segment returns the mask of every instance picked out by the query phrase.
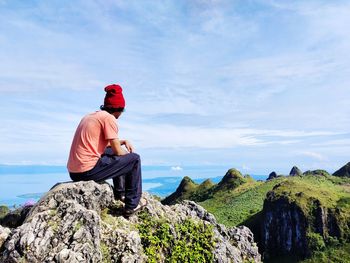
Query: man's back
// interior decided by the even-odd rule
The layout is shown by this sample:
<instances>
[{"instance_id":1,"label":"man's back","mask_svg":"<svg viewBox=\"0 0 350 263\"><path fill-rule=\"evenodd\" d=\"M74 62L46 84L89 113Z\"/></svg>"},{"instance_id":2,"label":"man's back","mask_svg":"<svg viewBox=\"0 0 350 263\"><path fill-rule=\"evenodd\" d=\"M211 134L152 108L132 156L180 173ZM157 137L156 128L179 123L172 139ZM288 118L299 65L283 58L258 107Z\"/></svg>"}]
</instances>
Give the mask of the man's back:
<instances>
[{"instance_id":1,"label":"man's back","mask_svg":"<svg viewBox=\"0 0 350 263\"><path fill-rule=\"evenodd\" d=\"M70 151L70 153L67 165L68 170L75 173L88 171L94 167L104 151L110 139L114 139L118 137L118 128L116 123L116 119L112 115L105 111L98 111L84 116L78 126L73 139Z\"/></svg>"}]
</instances>

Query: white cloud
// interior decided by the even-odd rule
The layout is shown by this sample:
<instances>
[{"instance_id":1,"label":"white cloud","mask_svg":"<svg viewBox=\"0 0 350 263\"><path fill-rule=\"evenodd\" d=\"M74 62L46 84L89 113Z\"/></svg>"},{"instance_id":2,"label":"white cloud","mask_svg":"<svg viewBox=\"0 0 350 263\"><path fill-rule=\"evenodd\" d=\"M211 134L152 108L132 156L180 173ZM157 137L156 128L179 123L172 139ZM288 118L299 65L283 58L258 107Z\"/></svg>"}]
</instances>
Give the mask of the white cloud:
<instances>
[{"instance_id":1,"label":"white cloud","mask_svg":"<svg viewBox=\"0 0 350 263\"><path fill-rule=\"evenodd\" d=\"M184 169L182 167L178 166L172 166L171 169L173 171L181 171Z\"/></svg>"},{"instance_id":2,"label":"white cloud","mask_svg":"<svg viewBox=\"0 0 350 263\"><path fill-rule=\"evenodd\" d=\"M309 131L287 130L275 130L261 129L245 128L225 127L221 128L209 127L183 126L179 126L163 124L152 124L152 125L136 123L131 123L126 120L121 122L120 127L120 136L126 136L135 141L135 144L142 148L184 148L189 147L209 149L215 149L232 148L240 146L260 146L278 144L285 145L298 143L305 139L320 136L331 136L340 134L339 132L325 131ZM286 141L284 138L288 138Z\"/></svg>"}]
</instances>

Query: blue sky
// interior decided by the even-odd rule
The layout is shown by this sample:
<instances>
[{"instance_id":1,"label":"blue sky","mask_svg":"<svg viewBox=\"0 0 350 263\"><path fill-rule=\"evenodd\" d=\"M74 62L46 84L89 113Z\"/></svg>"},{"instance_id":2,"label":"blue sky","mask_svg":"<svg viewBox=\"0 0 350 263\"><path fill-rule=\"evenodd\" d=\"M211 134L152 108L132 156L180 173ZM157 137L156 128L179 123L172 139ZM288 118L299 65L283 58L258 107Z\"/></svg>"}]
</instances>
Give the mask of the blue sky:
<instances>
[{"instance_id":1,"label":"blue sky","mask_svg":"<svg viewBox=\"0 0 350 263\"><path fill-rule=\"evenodd\" d=\"M104 98L104 85L117 82L123 87L126 100L126 111L118 121L121 138L129 139L140 154L144 165L164 165L184 167L188 165L220 165L237 168L245 173L266 174L273 170L286 174L294 164L303 170L321 168L333 172L350 160L350 27L350 1L277 1L267 0L245 1L203 0L183 1L114 1L110 0L90 1L14 1L0 0L0 155L0 164L32 164L65 165L74 131L82 116L99 108Z\"/></svg>"}]
</instances>

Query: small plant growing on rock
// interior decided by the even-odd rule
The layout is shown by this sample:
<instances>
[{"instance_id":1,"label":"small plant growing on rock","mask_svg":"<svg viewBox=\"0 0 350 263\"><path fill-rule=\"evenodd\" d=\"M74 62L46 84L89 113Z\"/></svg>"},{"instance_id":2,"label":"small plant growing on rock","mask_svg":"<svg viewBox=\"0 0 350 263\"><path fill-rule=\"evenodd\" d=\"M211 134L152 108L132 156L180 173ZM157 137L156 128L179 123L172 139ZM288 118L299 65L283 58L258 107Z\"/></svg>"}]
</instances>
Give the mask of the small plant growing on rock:
<instances>
[{"instance_id":1,"label":"small plant growing on rock","mask_svg":"<svg viewBox=\"0 0 350 263\"><path fill-rule=\"evenodd\" d=\"M212 252L214 248L215 244L213 233L213 227L202 222L197 222L188 218L183 222L181 224L177 223L173 226L163 219L153 219L147 212L143 212L138 216L142 221L138 224L138 228L145 253L148 258L147 262L158 262L162 261L167 262L212 262L213 258Z\"/></svg>"}]
</instances>

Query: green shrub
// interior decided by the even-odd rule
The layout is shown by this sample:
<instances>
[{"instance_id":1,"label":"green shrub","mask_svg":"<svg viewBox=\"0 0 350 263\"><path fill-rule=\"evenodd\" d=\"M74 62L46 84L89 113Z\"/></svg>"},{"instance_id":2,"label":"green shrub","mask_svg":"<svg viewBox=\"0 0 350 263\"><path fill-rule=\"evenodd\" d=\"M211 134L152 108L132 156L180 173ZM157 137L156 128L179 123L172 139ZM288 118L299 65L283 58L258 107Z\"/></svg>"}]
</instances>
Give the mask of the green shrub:
<instances>
[{"instance_id":1,"label":"green shrub","mask_svg":"<svg viewBox=\"0 0 350 263\"><path fill-rule=\"evenodd\" d=\"M327 247L324 251L317 251L313 254L311 258L303 260L299 263L341 263L350 262L350 243L345 243L347 244L341 244L337 246L331 246Z\"/></svg>"},{"instance_id":2,"label":"green shrub","mask_svg":"<svg viewBox=\"0 0 350 263\"><path fill-rule=\"evenodd\" d=\"M4 217L4 216L10 212L10 209L5 205L1 205L0 208L0 219Z\"/></svg>"},{"instance_id":3,"label":"green shrub","mask_svg":"<svg viewBox=\"0 0 350 263\"><path fill-rule=\"evenodd\" d=\"M335 247L340 245L340 242L336 237L328 236L326 240L326 244L327 246L331 246Z\"/></svg>"},{"instance_id":4,"label":"green shrub","mask_svg":"<svg viewBox=\"0 0 350 263\"><path fill-rule=\"evenodd\" d=\"M322 236L320 234L311 232L308 232L307 235L308 245L310 250L313 251L319 251L324 250L325 246L325 243Z\"/></svg>"},{"instance_id":5,"label":"green shrub","mask_svg":"<svg viewBox=\"0 0 350 263\"><path fill-rule=\"evenodd\" d=\"M140 234L141 240L145 253L148 258L147 262L154 263L164 260L166 262L213 262L213 256L212 252L215 245L215 241L213 235L213 227L202 222L196 222L193 220L188 219L180 224L175 224L174 227L163 219L153 219L147 212L143 212L138 217L143 221L137 226Z\"/></svg>"}]
</instances>

